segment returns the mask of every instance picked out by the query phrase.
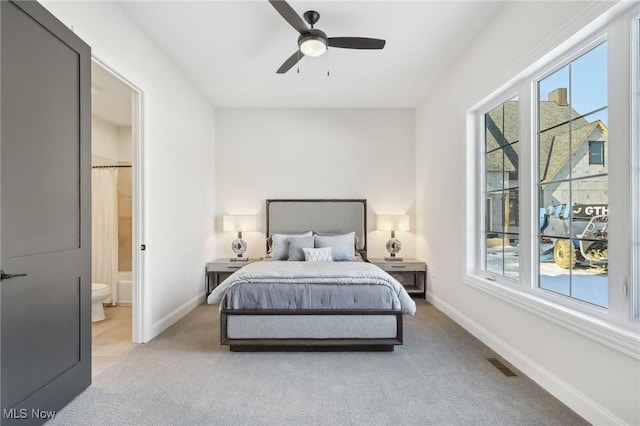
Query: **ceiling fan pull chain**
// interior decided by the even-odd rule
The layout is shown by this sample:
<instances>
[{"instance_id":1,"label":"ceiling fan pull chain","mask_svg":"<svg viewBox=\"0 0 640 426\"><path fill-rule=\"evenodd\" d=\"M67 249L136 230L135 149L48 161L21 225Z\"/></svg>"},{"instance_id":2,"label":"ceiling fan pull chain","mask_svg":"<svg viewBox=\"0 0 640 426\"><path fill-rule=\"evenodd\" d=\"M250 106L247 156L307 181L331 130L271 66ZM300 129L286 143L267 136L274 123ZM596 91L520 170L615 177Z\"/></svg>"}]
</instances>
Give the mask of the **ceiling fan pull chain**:
<instances>
[{"instance_id":1,"label":"ceiling fan pull chain","mask_svg":"<svg viewBox=\"0 0 640 426\"><path fill-rule=\"evenodd\" d=\"M330 49L327 49L327 77L331 76L330 75Z\"/></svg>"}]
</instances>

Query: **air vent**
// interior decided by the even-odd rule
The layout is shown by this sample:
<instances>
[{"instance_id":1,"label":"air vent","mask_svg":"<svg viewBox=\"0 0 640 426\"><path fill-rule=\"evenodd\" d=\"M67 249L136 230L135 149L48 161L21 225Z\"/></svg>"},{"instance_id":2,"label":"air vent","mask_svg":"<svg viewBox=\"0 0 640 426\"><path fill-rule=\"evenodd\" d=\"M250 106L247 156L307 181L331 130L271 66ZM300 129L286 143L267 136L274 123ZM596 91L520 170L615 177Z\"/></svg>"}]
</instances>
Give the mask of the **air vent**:
<instances>
[{"instance_id":1,"label":"air vent","mask_svg":"<svg viewBox=\"0 0 640 426\"><path fill-rule=\"evenodd\" d=\"M512 371L499 360L495 358L487 358L487 360L501 372L506 376L510 377L514 376L518 376L517 375Z\"/></svg>"}]
</instances>

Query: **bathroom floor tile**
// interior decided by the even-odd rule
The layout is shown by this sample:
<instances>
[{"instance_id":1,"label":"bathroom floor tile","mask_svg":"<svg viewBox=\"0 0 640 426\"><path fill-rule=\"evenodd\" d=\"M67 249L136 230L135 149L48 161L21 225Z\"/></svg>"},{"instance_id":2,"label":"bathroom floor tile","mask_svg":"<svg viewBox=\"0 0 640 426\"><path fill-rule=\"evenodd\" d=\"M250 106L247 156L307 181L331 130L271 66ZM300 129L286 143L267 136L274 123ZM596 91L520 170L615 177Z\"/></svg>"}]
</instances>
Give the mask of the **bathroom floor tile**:
<instances>
[{"instance_id":1,"label":"bathroom floor tile","mask_svg":"<svg viewBox=\"0 0 640 426\"><path fill-rule=\"evenodd\" d=\"M92 323L92 378L101 372L118 361L122 356L138 345L132 342L132 315L131 306L114 306L104 305L105 316L105 320Z\"/></svg>"}]
</instances>

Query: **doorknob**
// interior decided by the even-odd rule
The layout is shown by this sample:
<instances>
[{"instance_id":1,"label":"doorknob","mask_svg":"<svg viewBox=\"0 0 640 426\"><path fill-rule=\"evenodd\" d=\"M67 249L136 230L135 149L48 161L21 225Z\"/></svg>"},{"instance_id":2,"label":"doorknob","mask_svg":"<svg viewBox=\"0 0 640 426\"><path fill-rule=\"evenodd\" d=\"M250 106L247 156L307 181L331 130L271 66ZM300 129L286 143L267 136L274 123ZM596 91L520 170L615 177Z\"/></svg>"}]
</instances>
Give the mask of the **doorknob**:
<instances>
[{"instance_id":1,"label":"doorknob","mask_svg":"<svg viewBox=\"0 0 640 426\"><path fill-rule=\"evenodd\" d=\"M6 273L2 270L0 270L0 281L7 279L24 276L28 276L27 275L26 273L20 274L8 274Z\"/></svg>"}]
</instances>

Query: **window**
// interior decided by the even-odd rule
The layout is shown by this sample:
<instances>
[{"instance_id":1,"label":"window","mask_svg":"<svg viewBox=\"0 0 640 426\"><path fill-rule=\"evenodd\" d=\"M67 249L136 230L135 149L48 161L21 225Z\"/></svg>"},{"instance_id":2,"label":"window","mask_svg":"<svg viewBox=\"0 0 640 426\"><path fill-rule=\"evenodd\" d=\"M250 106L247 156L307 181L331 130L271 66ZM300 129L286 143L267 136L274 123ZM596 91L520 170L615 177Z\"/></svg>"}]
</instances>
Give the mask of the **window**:
<instances>
[{"instance_id":1,"label":"window","mask_svg":"<svg viewBox=\"0 0 640 426\"><path fill-rule=\"evenodd\" d=\"M589 165L604 165L604 141L589 141Z\"/></svg>"},{"instance_id":2,"label":"window","mask_svg":"<svg viewBox=\"0 0 640 426\"><path fill-rule=\"evenodd\" d=\"M519 232L518 226L519 190L518 174L520 125L518 97L515 97L484 114L484 129L485 153L484 157L485 183L485 236L486 246L484 262L484 269L488 272L517 280L519 276L519 256L518 252Z\"/></svg>"},{"instance_id":3,"label":"window","mask_svg":"<svg viewBox=\"0 0 640 426\"><path fill-rule=\"evenodd\" d=\"M640 150L640 7L619 3L611 7L621 12L617 15L602 16L595 25L588 25L510 80L469 111L467 157L467 257L465 283L510 303L626 353L640 356L638 349L640 309Z\"/></svg>"},{"instance_id":4,"label":"window","mask_svg":"<svg viewBox=\"0 0 640 426\"><path fill-rule=\"evenodd\" d=\"M537 83L537 137L538 161L540 177L538 187L540 216L539 233L540 260L539 265L539 284L540 288L603 307L608 307L608 233L608 176L604 161L605 142L608 134L607 99L607 43L603 42L544 78ZM594 164L601 164L599 168L588 167Z\"/></svg>"}]
</instances>

